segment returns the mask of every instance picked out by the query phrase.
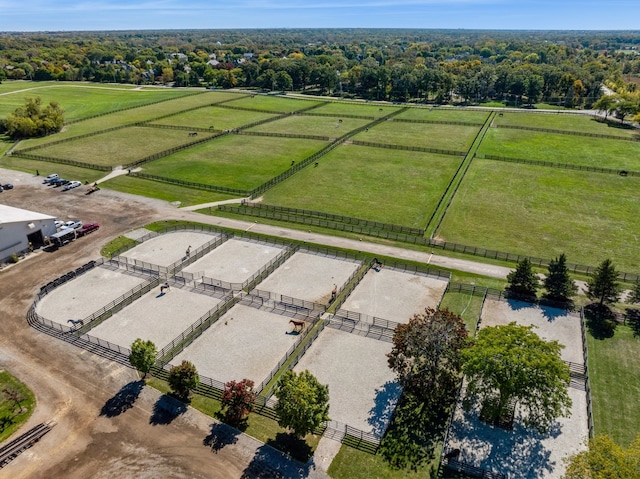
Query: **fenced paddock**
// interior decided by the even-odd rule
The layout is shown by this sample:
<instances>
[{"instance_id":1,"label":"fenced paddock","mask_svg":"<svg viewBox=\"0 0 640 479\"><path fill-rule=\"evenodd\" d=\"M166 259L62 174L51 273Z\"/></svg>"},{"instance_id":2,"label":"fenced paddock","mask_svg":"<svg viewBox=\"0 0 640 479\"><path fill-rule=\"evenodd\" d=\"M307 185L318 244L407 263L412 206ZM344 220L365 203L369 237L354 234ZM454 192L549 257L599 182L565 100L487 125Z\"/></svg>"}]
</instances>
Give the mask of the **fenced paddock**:
<instances>
[{"instance_id":1,"label":"fenced paddock","mask_svg":"<svg viewBox=\"0 0 640 479\"><path fill-rule=\"evenodd\" d=\"M120 255L125 258L155 265L166 267L185 257L186 251L190 244L192 253L198 248L206 243L215 239L221 235L214 233L186 231L177 231L166 234L159 235L147 240L131 249L130 249Z\"/></svg>"},{"instance_id":2,"label":"fenced paddock","mask_svg":"<svg viewBox=\"0 0 640 479\"><path fill-rule=\"evenodd\" d=\"M271 133L304 134L337 138L351 131L364 126L372 120L356 118L341 118L337 117L313 116L312 112L316 110L312 110L308 115L290 115L269 123L263 124L247 130L252 131Z\"/></svg>"},{"instance_id":3,"label":"fenced paddock","mask_svg":"<svg viewBox=\"0 0 640 479\"><path fill-rule=\"evenodd\" d=\"M186 273L191 273L195 278L206 277L231 283L243 283L261 268L283 251L283 247L253 241L231 238L197 261L181 270Z\"/></svg>"},{"instance_id":4,"label":"fenced paddock","mask_svg":"<svg viewBox=\"0 0 640 479\"><path fill-rule=\"evenodd\" d=\"M293 369L297 372L308 369L321 383L329 386L330 405L329 414L332 421L336 421L375 435L381 438L388 425L401 393L401 388L395 380L395 376L387 364L386 354L391 352L392 344L330 328L325 328Z\"/></svg>"},{"instance_id":5,"label":"fenced paddock","mask_svg":"<svg viewBox=\"0 0 640 479\"><path fill-rule=\"evenodd\" d=\"M83 319L132 289L150 279L141 275L136 275L121 271L101 266L94 268L53 290L41 299L36 308L37 314L51 321L66 325L68 319L78 320Z\"/></svg>"},{"instance_id":6,"label":"fenced paddock","mask_svg":"<svg viewBox=\"0 0 640 479\"><path fill-rule=\"evenodd\" d=\"M188 289L180 289L174 286L164 294L160 294L160 288L155 288L147 294L91 330L90 334L95 337L123 347L129 348L135 339L152 340L159 350L176 337L208 311L212 310L221 302L220 298L207 294L198 293Z\"/></svg>"},{"instance_id":7,"label":"fenced paddock","mask_svg":"<svg viewBox=\"0 0 640 479\"><path fill-rule=\"evenodd\" d=\"M360 313L365 321L367 316L382 318L399 323L407 323L414 313L423 312L425 308L436 308L441 300L447 285L447 281L413 273L409 273L383 267L379 272L371 268L340 308Z\"/></svg>"},{"instance_id":8,"label":"fenced paddock","mask_svg":"<svg viewBox=\"0 0 640 479\"><path fill-rule=\"evenodd\" d=\"M252 379L257 385L264 378L285 354L298 338L298 334L291 334L292 327L289 323L292 316L244 305L238 303L212 325L190 345L172 360L170 364L179 364L183 360L191 361L201 375L223 382L231 380Z\"/></svg>"},{"instance_id":9,"label":"fenced paddock","mask_svg":"<svg viewBox=\"0 0 640 479\"><path fill-rule=\"evenodd\" d=\"M223 130L240 128L243 125L274 117L274 114L264 113L252 112L241 110L233 110L225 108L213 107L206 107L184 112L154 121L151 123L161 125L169 125L184 126L196 128L208 128L212 126L214 130Z\"/></svg>"},{"instance_id":10,"label":"fenced paddock","mask_svg":"<svg viewBox=\"0 0 640 479\"><path fill-rule=\"evenodd\" d=\"M328 304L334 284L340 289L360 266L361 262L347 258L340 259L318 254L314 254L298 251L256 287L260 290L277 293L282 295L322 304Z\"/></svg>"}]
</instances>

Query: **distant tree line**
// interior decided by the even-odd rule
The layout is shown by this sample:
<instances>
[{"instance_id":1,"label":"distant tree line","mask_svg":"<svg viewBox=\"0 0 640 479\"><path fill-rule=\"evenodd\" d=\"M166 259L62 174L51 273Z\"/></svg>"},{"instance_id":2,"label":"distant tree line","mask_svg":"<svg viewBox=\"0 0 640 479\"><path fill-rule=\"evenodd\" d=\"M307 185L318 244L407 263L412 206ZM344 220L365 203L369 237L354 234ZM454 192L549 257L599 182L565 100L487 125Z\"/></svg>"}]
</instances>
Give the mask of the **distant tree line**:
<instances>
[{"instance_id":1,"label":"distant tree line","mask_svg":"<svg viewBox=\"0 0 640 479\"><path fill-rule=\"evenodd\" d=\"M0 33L0 75L10 79L87 81L142 84L159 83L177 86L249 87L275 91L292 90L378 100L447 103L477 103L492 100L518 105L544 102L567 107L591 107L601 96L604 82L633 96L640 81L640 34L632 32L512 32L417 30L318 29L314 30L249 30L237 31L215 30L124 32Z\"/></svg>"}]
</instances>

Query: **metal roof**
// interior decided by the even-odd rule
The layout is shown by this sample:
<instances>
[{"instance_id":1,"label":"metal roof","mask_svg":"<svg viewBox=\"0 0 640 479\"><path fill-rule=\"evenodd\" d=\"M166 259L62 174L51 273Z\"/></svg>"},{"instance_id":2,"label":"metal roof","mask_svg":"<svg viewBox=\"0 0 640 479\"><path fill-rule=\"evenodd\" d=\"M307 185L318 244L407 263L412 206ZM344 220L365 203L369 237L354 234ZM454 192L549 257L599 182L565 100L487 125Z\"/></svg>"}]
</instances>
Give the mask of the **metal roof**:
<instances>
[{"instance_id":1,"label":"metal roof","mask_svg":"<svg viewBox=\"0 0 640 479\"><path fill-rule=\"evenodd\" d=\"M0 225L14 223L18 223L27 221L42 220L52 220L56 217L48 215L14 207L0 204Z\"/></svg>"}]
</instances>

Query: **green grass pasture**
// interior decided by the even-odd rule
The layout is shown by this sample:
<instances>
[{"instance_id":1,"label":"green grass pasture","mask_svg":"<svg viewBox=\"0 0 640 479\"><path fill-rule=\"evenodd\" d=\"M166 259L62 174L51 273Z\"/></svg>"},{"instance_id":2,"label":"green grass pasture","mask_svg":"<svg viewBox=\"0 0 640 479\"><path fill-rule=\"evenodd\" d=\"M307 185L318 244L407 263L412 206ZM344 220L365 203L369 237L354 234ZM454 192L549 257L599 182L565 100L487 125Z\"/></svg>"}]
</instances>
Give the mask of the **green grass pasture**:
<instances>
[{"instance_id":1,"label":"green grass pasture","mask_svg":"<svg viewBox=\"0 0 640 479\"><path fill-rule=\"evenodd\" d=\"M7 399L4 393L0 397L0 443L11 436L29 418L35 409L36 401L33 393L27 386L6 371L0 369L0 391L8 390L17 392L21 399L19 405Z\"/></svg>"},{"instance_id":2,"label":"green grass pasture","mask_svg":"<svg viewBox=\"0 0 640 479\"><path fill-rule=\"evenodd\" d=\"M466 152L470 147L480 128L472 126L465 126L438 124L410 123L387 121L372 127L367 131L363 131L353 137L354 140L367 141L386 144L412 146L442 149Z\"/></svg>"},{"instance_id":3,"label":"green grass pasture","mask_svg":"<svg viewBox=\"0 0 640 479\"><path fill-rule=\"evenodd\" d=\"M438 477L434 470L436 463L424 465L414 470L407 468L397 468L392 466L379 454L374 455L343 445L330 465L328 472L333 479L369 479L373 478L380 479L432 479Z\"/></svg>"},{"instance_id":4,"label":"green grass pasture","mask_svg":"<svg viewBox=\"0 0 640 479\"><path fill-rule=\"evenodd\" d=\"M597 167L620 169L638 170L638 159L640 155L640 142L585 137L521 130L490 128L478 151L478 155L489 154L499 156Z\"/></svg>"},{"instance_id":5,"label":"green grass pasture","mask_svg":"<svg viewBox=\"0 0 640 479\"><path fill-rule=\"evenodd\" d=\"M265 203L290 207L314 210L419 228L423 228L462 159L456 157L405 151L398 151L349 145L342 145L321 158L317 168L311 165L265 193L264 198Z\"/></svg>"},{"instance_id":6,"label":"green grass pasture","mask_svg":"<svg viewBox=\"0 0 640 479\"><path fill-rule=\"evenodd\" d=\"M0 104L0 116L4 116L24 104L26 97L41 97L43 106L55 100L65 112L65 121L72 121L119 109L144 105L161 100L176 98L192 95L194 91L173 89L125 89L86 83L62 83L55 85L41 87L38 83L34 83L25 91L17 91L9 95L3 95Z\"/></svg>"},{"instance_id":7,"label":"green grass pasture","mask_svg":"<svg viewBox=\"0 0 640 479\"><path fill-rule=\"evenodd\" d=\"M393 118L401 119L439 121L446 121L472 123L477 124L480 126L485 122L489 114L489 111L468 110L448 108L438 108L414 107L406 110L399 114Z\"/></svg>"},{"instance_id":8,"label":"green grass pasture","mask_svg":"<svg viewBox=\"0 0 640 479\"><path fill-rule=\"evenodd\" d=\"M640 414L638 414L638 404L640 404L640 368L638 368L638 359L640 355L640 338L634 336L633 329L627 326L618 325L613 338L601 339L596 339L588 332L587 337L590 379L591 383L595 434L608 434L621 446L627 447L640 431Z\"/></svg>"},{"instance_id":9,"label":"green grass pasture","mask_svg":"<svg viewBox=\"0 0 640 479\"><path fill-rule=\"evenodd\" d=\"M195 110L188 111L153 122L155 124L184 126L196 128L208 128L212 126L217 130L235 129L256 121L274 117L274 114L253 112L216 107L206 107Z\"/></svg>"},{"instance_id":10,"label":"green grass pasture","mask_svg":"<svg viewBox=\"0 0 640 479\"><path fill-rule=\"evenodd\" d=\"M61 177L72 180L93 182L107 175L108 172L78 167L50 162L39 161L24 159L13 156L2 156L0 159L0 167L21 171L33 174L35 174L37 169L42 177L55 173L59 174Z\"/></svg>"},{"instance_id":11,"label":"green grass pasture","mask_svg":"<svg viewBox=\"0 0 640 479\"><path fill-rule=\"evenodd\" d=\"M299 110L310 107L317 103L316 101L310 101L298 100L281 96L247 95L242 98L228 103L229 106L234 107L250 108L263 111L290 112Z\"/></svg>"},{"instance_id":12,"label":"green grass pasture","mask_svg":"<svg viewBox=\"0 0 640 479\"><path fill-rule=\"evenodd\" d=\"M355 115L376 118L380 118L400 109L401 108L385 105L373 105L365 103L334 102L328 102L321 106L310 111L310 113L332 114L338 117L341 115Z\"/></svg>"},{"instance_id":13,"label":"green grass pasture","mask_svg":"<svg viewBox=\"0 0 640 479\"><path fill-rule=\"evenodd\" d=\"M187 206L231 199L230 196L218 193L184 187L167 183L159 182L123 175L111 179L105 182L100 184L100 188L111 189L122 192L148 197L155 198L169 202L180 202L180 206Z\"/></svg>"},{"instance_id":14,"label":"green grass pasture","mask_svg":"<svg viewBox=\"0 0 640 479\"><path fill-rule=\"evenodd\" d=\"M40 155L73 160L92 164L113 166L126 164L153 154L194 141L188 131L139 127L130 127L53 145L36 150L36 154Z\"/></svg>"},{"instance_id":15,"label":"green grass pasture","mask_svg":"<svg viewBox=\"0 0 640 479\"><path fill-rule=\"evenodd\" d=\"M249 190L253 189L289 168L292 160L299 161L322 149L327 143L321 141L307 140L303 141L283 138L256 137L237 135L229 135L188 149L144 165L142 169L144 173L178 179L186 181Z\"/></svg>"},{"instance_id":16,"label":"green grass pasture","mask_svg":"<svg viewBox=\"0 0 640 479\"><path fill-rule=\"evenodd\" d=\"M440 305L440 309L448 309L452 312L461 316L467 328L469 335L475 334L476 324L482 308L483 298L484 297L460 292L452 292L448 291L445 294Z\"/></svg>"},{"instance_id":17,"label":"green grass pasture","mask_svg":"<svg viewBox=\"0 0 640 479\"><path fill-rule=\"evenodd\" d=\"M499 125L519 126L552 129L576 132L589 133L618 136L623 137L633 137L634 130L616 127L619 126L615 122L608 123L597 120L591 116L579 114L545 114L526 112L504 112L502 116L495 116L494 124Z\"/></svg>"},{"instance_id":18,"label":"green grass pasture","mask_svg":"<svg viewBox=\"0 0 640 479\"><path fill-rule=\"evenodd\" d=\"M338 122L338 118L319 116L297 115L290 115L272 122L266 123L250 129L249 131L301 134L314 135L335 138L342 136L350 131L365 125L370 122L368 120L348 118L344 118L342 122Z\"/></svg>"},{"instance_id":19,"label":"green grass pasture","mask_svg":"<svg viewBox=\"0 0 640 479\"><path fill-rule=\"evenodd\" d=\"M640 258L637 253L640 246L638 230L640 178L566 170L474 159L446 215L436 236L451 242L550 259L564 252L571 263L594 265L610 257L621 271L636 272L640 267Z\"/></svg>"}]
</instances>

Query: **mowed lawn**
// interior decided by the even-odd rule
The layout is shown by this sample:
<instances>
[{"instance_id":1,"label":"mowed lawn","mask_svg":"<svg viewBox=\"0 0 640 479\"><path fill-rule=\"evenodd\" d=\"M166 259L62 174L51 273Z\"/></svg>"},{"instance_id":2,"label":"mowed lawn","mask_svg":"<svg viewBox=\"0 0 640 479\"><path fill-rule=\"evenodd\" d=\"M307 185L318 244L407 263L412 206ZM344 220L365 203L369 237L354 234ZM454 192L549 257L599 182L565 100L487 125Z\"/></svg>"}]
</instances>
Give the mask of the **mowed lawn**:
<instances>
[{"instance_id":1,"label":"mowed lawn","mask_svg":"<svg viewBox=\"0 0 640 479\"><path fill-rule=\"evenodd\" d=\"M325 115L327 114L336 116L345 115L354 115L361 116L373 119L379 118L401 109L398 107L394 107L386 105L372 105L364 103L358 103L338 102L334 101L332 102L327 102L321 106L310 111L310 113L317 113Z\"/></svg>"},{"instance_id":2,"label":"mowed lawn","mask_svg":"<svg viewBox=\"0 0 640 479\"><path fill-rule=\"evenodd\" d=\"M26 91L19 90L7 95L2 95L0 103L0 116L5 116L25 103L25 98L41 98L43 106L47 105L52 101L57 102L64 111L64 117L66 122L77 120L91 116L125 108L140 106L163 100L186 97L194 94L194 90L162 89L154 88L146 89L122 88L70 82L41 87L35 82L26 87Z\"/></svg>"},{"instance_id":3,"label":"mowed lawn","mask_svg":"<svg viewBox=\"0 0 640 479\"><path fill-rule=\"evenodd\" d=\"M475 124L481 126L485 122L489 115L488 111L469 110L439 107L439 108L428 107L418 108L408 108L393 118L399 119L433 121L440 121L459 122Z\"/></svg>"},{"instance_id":4,"label":"mowed lawn","mask_svg":"<svg viewBox=\"0 0 640 479\"><path fill-rule=\"evenodd\" d=\"M142 173L150 174L192 182L247 190L251 190L283 172L290 167L292 161L299 161L311 155L326 146L327 142L312 140L298 140L283 138L257 137L238 135L229 135L187 149L144 165Z\"/></svg>"},{"instance_id":5,"label":"mowed lawn","mask_svg":"<svg viewBox=\"0 0 640 479\"><path fill-rule=\"evenodd\" d=\"M640 415L637 409L640 404L640 369L637 362L640 357L640 337L634 336L632 328L618 324L614 337L600 340L587 333L587 340L589 359L588 364L592 393L595 434L609 434L619 444L625 447L640 433Z\"/></svg>"},{"instance_id":6,"label":"mowed lawn","mask_svg":"<svg viewBox=\"0 0 640 479\"><path fill-rule=\"evenodd\" d=\"M639 170L638 161L640 154L640 142L596 138L522 130L490 128L478 150L478 155L494 155L498 156L587 166L618 169Z\"/></svg>"},{"instance_id":7,"label":"mowed lawn","mask_svg":"<svg viewBox=\"0 0 640 479\"><path fill-rule=\"evenodd\" d=\"M640 235L638 230L640 178L594 173L474 159L436 235L446 241L489 249L550 259L564 252L569 262L587 265L596 265L606 258L611 258L620 271L635 272L640 271Z\"/></svg>"},{"instance_id":8,"label":"mowed lawn","mask_svg":"<svg viewBox=\"0 0 640 479\"><path fill-rule=\"evenodd\" d=\"M257 126L248 130L260 132L277 133L300 134L321 136L331 138L337 138L355 129L368 124L371 120L349 118L345 118L340 120L336 117L314 116L311 111L309 115L290 115L274 121Z\"/></svg>"},{"instance_id":9,"label":"mowed lawn","mask_svg":"<svg viewBox=\"0 0 640 479\"><path fill-rule=\"evenodd\" d=\"M216 130L236 129L253 122L275 117L276 115L269 113L264 113L218 107L213 106L209 106L193 110L187 111L151 122L154 124L169 125L198 128L208 128L212 127Z\"/></svg>"},{"instance_id":10,"label":"mowed lawn","mask_svg":"<svg viewBox=\"0 0 640 479\"><path fill-rule=\"evenodd\" d=\"M458 157L406 151L396 151L352 145L342 145L319 160L317 168L311 165L265 193L264 200L266 204L313 210L418 228L423 228L461 161Z\"/></svg>"},{"instance_id":11,"label":"mowed lawn","mask_svg":"<svg viewBox=\"0 0 640 479\"><path fill-rule=\"evenodd\" d=\"M57 158L79 161L90 164L110 166L123 165L163 151L168 149L189 143L206 136L205 132L196 138L190 137L188 131L142 127L130 127L43 147L34 151L35 154Z\"/></svg>"},{"instance_id":12,"label":"mowed lawn","mask_svg":"<svg viewBox=\"0 0 640 479\"><path fill-rule=\"evenodd\" d=\"M353 140L364 141L394 145L410 146L448 150L465 153L470 147L480 128L475 126L467 126L421 123L411 123L391 121L386 121L352 137Z\"/></svg>"},{"instance_id":13,"label":"mowed lawn","mask_svg":"<svg viewBox=\"0 0 640 479\"><path fill-rule=\"evenodd\" d=\"M41 176L44 177L50 174L55 173L66 179L92 183L108 174L108 172L56 163L23 159L16 156L0 156L0 167L35 174L37 170Z\"/></svg>"},{"instance_id":14,"label":"mowed lawn","mask_svg":"<svg viewBox=\"0 0 640 479\"><path fill-rule=\"evenodd\" d=\"M248 108L270 112L279 112L283 113L295 111L307 108L320 103L313 100L299 100L288 98L281 96L251 95L247 95L242 98L229 102L227 106L234 107Z\"/></svg>"},{"instance_id":15,"label":"mowed lawn","mask_svg":"<svg viewBox=\"0 0 640 479\"><path fill-rule=\"evenodd\" d=\"M615 122L606 122L587 115L577 114L545 114L526 112L521 113L517 112L505 112L495 117L493 124L498 125L521 126L526 127L552 129L575 132L588 133L626 137L632 137L635 131L632 129L621 128L619 124Z\"/></svg>"}]
</instances>

